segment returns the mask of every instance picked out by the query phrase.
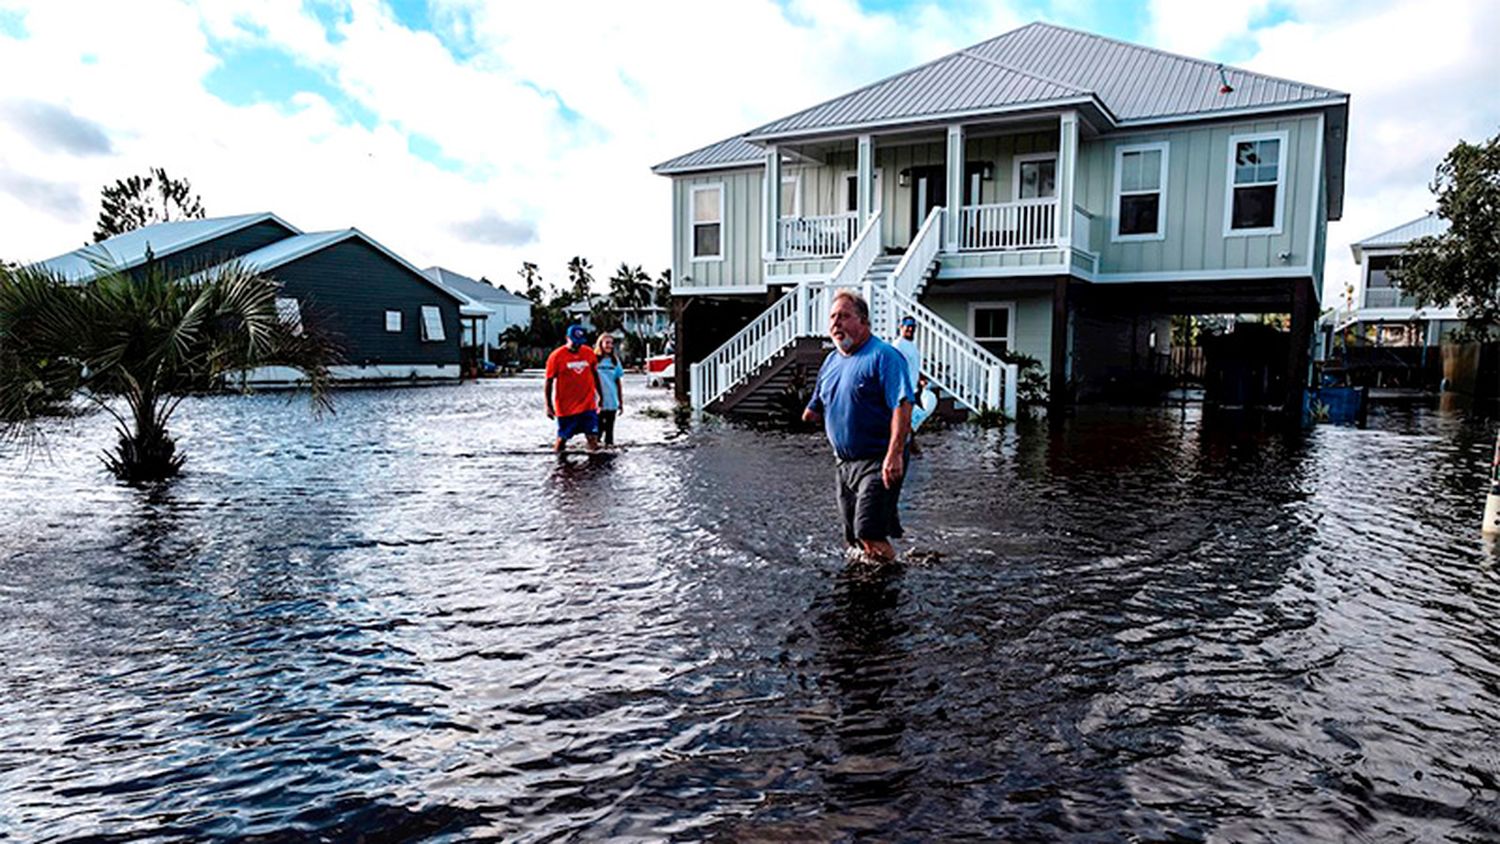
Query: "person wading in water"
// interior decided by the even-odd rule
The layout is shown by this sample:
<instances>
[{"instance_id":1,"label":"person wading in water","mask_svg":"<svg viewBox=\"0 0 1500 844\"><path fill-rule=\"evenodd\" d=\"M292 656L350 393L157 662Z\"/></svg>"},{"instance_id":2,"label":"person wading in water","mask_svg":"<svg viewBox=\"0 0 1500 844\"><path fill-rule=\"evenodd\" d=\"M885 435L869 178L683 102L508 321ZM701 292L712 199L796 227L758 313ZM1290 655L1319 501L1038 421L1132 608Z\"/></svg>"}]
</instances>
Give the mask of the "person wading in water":
<instances>
[{"instance_id":1,"label":"person wading in water","mask_svg":"<svg viewBox=\"0 0 1500 844\"><path fill-rule=\"evenodd\" d=\"M551 352L546 364L544 389L547 417L557 421L557 433L553 450L563 454L568 439L578 434L584 434L591 452L599 447L598 430L599 426L597 397L600 391L597 368L597 358L593 350L585 345L587 333L581 325L573 325L568 328L566 344Z\"/></svg>"},{"instance_id":2,"label":"person wading in water","mask_svg":"<svg viewBox=\"0 0 1500 844\"><path fill-rule=\"evenodd\" d=\"M876 563L893 560L896 554L890 540L903 535L896 509L905 469L905 447L910 431L913 394L905 358L893 347L871 334L868 303L850 290L835 294L829 314L829 335L837 346L822 363L812 397L803 414L805 422L822 421L836 457L836 490L848 545Z\"/></svg>"}]
</instances>

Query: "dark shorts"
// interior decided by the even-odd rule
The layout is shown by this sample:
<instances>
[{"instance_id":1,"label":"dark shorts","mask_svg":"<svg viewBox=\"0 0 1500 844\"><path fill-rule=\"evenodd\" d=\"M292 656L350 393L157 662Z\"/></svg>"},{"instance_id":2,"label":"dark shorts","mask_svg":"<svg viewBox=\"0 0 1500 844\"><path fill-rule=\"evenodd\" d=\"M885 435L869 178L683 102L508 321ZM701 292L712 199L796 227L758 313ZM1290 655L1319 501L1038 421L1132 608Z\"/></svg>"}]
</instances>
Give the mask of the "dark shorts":
<instances>
[{"instance_id":1,"label":"dark shorts","mask_svg":"<svg viewBox=\"0 0 1500 844\"><path fill-rule=\"evenodd\" d=\"M598 415L593 409L576 414L557 418L558 438L565 441L579 434L592 435L597 434L599 425Z\"/></svg>"},{"instance_id":2,"label":"dark shorts","mask_svg":"<svg viewBox=\"0 0 1500 844\"><path fill-rule=\"evenodd\" d=\"M850 545L858 545L857 540L886 541L903 536L897 509L901 485L900 480L889 490L882 480L883 457L857 460L839 460L836 465L837 497L843 520L846 540Z\"/></svg>"}]
</instances>

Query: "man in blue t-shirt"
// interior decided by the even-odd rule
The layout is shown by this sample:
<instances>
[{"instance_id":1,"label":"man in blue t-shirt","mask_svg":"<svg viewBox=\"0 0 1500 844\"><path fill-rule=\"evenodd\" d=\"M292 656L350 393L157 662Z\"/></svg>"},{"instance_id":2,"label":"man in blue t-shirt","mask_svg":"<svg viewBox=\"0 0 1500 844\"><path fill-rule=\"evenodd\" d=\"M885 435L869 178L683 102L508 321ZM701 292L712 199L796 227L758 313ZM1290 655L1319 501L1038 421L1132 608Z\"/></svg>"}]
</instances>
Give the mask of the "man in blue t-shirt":
<instances>
[{"instance_id":1,"label":"man in blue t-shirt","mask_svg":"<svg viewBox=\"0 0 1500 844\"><path fill-rule=\"evenodd\" d=\"M890 561L896 555L889 539L903 536L896 509L905 468L905 445L910 431L913 394L904 357L893 347L871 334L868 304L854 292L841 291L834 296L829 316L829 334L837 347L822 363L812 398L802 418L813 423L821 418L835 454L838 500L844 523L846 542L874 561Z\"/></svg>"}]
</instances>

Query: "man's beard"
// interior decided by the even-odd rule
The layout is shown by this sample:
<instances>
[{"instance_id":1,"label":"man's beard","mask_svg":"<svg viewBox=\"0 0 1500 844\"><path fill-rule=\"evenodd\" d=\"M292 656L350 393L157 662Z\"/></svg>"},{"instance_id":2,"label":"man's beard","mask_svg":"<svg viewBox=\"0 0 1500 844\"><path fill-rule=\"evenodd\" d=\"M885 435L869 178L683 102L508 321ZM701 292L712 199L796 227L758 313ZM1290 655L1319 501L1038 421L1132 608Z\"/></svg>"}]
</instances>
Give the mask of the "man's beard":
<instances>
[{"instance_id":1,"label":"man's beard","mask_svg":"<svg viewBox=\"0 0 1500 844\"><path fill-rule=\"evenodd\" d=\"M836 342L842 352L847 353L852 350L854 346L854 342L852 337L845 335L842 339L838 339Z\"/></svg>"}]
</instances>

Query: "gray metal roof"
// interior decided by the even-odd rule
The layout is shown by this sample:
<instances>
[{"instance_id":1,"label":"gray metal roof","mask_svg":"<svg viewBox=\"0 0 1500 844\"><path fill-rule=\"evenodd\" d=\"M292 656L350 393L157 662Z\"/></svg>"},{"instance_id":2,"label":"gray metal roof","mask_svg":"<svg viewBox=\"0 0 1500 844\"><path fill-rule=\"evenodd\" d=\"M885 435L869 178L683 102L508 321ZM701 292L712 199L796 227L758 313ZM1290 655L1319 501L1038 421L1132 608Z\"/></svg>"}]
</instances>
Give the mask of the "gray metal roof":
<instances>
[{"instance_id":1,"label":"gray metal roof","mask_svg":"<svg viewBox=\"0 0 1500 844\"><path fill-rule=\"evenodd\" d=\"M154 257L163 257L267 220L274 221L291 231L300 233L298 229L270 213L257 213L195 220L170 221L142 227L37 263L33 266L53 273L71 282L82 282L93 278L103 269L126 270L144 263L148 249Z\"/></svg>"},{"instance_id":2,"label":"gray metal roof","mask_svg":"<svg viewBox=\"0 0 1500 844\"><path fill-rule=\"evenodd\" d=\"M442 267L435 266L424 269L423 273L441 285L470 299L480 302L503 305L523 305L528 307L533 303L529 299Z\"/></svg>"},{"instance_id":3,"label":"gray metal roof","mask_svg":"<svg viewBox=\"0 0 1500 844\"><path fill-rule=\"evenodd\" d=\"M1218 64L1046 23L1037 22L878 81L857 90L658 165L652 170L660 174L753 165L763 159L764 151L751 141L920 122L943 117L1004 112L1075 103L1096 110L1106 122L1119 127L1181 120L1210 118L1242 111L1269 111L1340 104L1348 100L1345 93L1231 67L1223 69L1233 91L1222 95Z\"/></svg>"},{"instance_id":4,"label":"gray metal roof","mask_svg":"<svg viewBox=\"0 0 1500 844\"><path fill-rule=\"evenodd\" d=\"M1400 249L1418 238L1440 235L1448 231L1451 222L1432 213L1371 236L1350 245L1357 262L1362 260L1362 251L1369 249Z\"/></svg>"},{"instance_id":5,"label":"gray metal roof","mask_svg":"<svg viewBox=\"0 0 1500 844\"><path fill-rule=\"evenodd\" d=\"M746 166L763 162L765 153L763 149L744 140L743 135L737 135L653 166L652 171L659 174Z\"/></svg>"}]
</instances>

